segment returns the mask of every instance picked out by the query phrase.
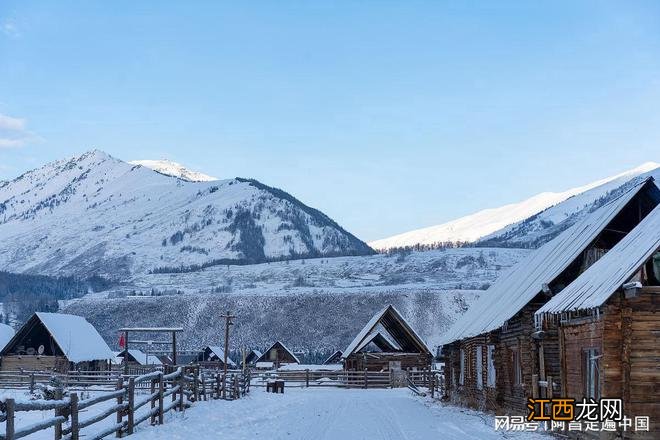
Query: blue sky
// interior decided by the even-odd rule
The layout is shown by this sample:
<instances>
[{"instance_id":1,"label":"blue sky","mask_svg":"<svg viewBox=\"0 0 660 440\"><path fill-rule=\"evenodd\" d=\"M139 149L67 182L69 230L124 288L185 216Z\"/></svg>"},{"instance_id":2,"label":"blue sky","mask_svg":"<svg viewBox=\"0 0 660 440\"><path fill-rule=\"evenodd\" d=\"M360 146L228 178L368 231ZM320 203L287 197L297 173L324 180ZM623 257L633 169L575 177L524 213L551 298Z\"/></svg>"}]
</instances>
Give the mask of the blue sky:
<instances>
[{"instance_id":1,"label":"blue sky","mask_svg":"<svg viewBox=\"0 0 660 440\"><path fill-rule=\"evenodd\" d=\"M660 161L660 1L449 2L435 1L258 2L0 1L0 179L9 179L48 161L98 148L124 160L168 158L217 177L249 176L285 190L325 212L366 241L439 223L482 209L520 200L542 191L565 189L628 169L650 160Z\"/></svg>"}]
</instances>

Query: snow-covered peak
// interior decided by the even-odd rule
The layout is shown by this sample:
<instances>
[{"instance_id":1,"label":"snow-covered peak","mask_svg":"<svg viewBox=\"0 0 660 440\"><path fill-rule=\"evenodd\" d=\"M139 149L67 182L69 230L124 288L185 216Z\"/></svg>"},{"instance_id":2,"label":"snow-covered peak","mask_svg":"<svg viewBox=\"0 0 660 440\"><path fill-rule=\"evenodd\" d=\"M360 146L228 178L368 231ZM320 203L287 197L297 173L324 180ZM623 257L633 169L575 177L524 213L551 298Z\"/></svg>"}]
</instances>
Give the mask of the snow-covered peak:
<instances>
[{"instance_id":1,"label":"snow-covered peak","mask_svg":"<svg viewBox=\"0 0 660 440\"><path fill-rule=\"evenodd\" d=\"M579 187L560 192L543 192L523 201L485 210L442 224L411 231L368 243L373 249L386 249L418 245L429 245L448 242L474 242L482 238L486 237L511 225L524 220L551 207L572 200L562 209L558 209L550 220L554 222L560 221L603 195L634 177L660 169L660 164L653 162L647 162L635 168ZM586 195L583 197L575 197L582 194Z\"/></svg>"},{"instance_id":2,"label":"snow-covered peak","mask_svg":"<svg viewBox=\"0 0 660 440\"><path fill-rule=\"evenodd\" d=\"M146 167L128 163L93 149L81 155L47 164L0 185L0 270L49 274L100 274L115 279L135 273L157 270L182 271L237 261L243 264L277 259L370 254L373 250L322 213L303 204L288 193L253 180L241 178L200 182L198 177L185 176L174 178Z\"/></svg>"},{"instance_id":3,"label":"snow-covered peak","mask_svg":"<svg viewBox=\"0 0 660 440\"><path fill-rule=\"evenodd\" d=\"M176 162L165 159L159 160L137 160L129 161L130 164L143 166L163 174L174 177L193 182L202 182L219 180L216 178L203 173L191 170Z\"/></svg>"}]
</instances>

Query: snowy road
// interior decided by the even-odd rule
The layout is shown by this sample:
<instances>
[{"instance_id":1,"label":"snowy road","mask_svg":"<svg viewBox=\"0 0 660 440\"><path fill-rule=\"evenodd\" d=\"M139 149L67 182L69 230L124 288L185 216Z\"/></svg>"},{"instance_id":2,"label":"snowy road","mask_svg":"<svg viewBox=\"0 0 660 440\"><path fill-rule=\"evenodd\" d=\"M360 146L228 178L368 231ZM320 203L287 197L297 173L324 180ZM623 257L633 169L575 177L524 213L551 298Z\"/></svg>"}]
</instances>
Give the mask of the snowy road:
<instances>
[{"instance_id":1,"label":"snowy road","mask_svg":"<svg viewBox=\"0 0 660 440\"><path fill-rule=\"evenodd\" d=\"M132 440L176 439L201 440L224 438L238 440L259 438L301 440L343 439L423 440L440 439L481 440L509 438L547 440L551 437L539 434L507 433L506 436L494 431L492 418L475 412L441 404L413 396L408 390L287 389L284 395L267 394L261 389L254 389L250 397L234 402L217 401L201 402L182 415L178 414L166 420L164 425L156 427L145 426L132 436Z\"/></svg>"}]
</instances>

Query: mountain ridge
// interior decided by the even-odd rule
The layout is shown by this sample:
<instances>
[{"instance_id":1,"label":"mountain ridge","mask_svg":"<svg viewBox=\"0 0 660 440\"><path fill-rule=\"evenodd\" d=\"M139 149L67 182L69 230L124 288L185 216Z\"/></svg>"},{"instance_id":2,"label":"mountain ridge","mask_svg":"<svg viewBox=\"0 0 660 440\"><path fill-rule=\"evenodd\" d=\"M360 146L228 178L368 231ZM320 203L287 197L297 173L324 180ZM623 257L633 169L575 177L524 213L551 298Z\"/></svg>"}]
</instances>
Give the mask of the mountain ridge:
<instances>
[{"instance_id":1,"label":"mountain ridge","mask_svg":"<svg viewBox=\"0 0 660 440\"><path fill-rule=\"evenodd\" d=\"M489 208L442 224L419 229L406 232L382 239L372 241L368 244L375 249L382 250L419 245L431 246L444 243L477 243L487 238L492 242L493 238L506 233L510 228L554 207L570 202L566 205L575 205L574 201L569 202L572 198L584 194L588 194L581 202L585 203L592 202L608 192L624 184L635 177L656 172L660 173L660 164L653 162L646 162L639 166L621 173L561 192L542 192L520 202L508 204L495 208ZM566 210L573 214L577 209L573 207ZM555 217L552 222L560 221Z\"/></svg>"},{"instance_id":2,"label":"mountain ridge","mask_svg":"<svg viewBox=\"0 0 660 440\"><path fill-rule=\"evenodd\" d=\"M251 179L231 179L195 182L168 176L145 167L124 162L97 149L75 157L52 162L0 185L0 268L10 271L59 275L101 275L120 279L137 271L144 273L159 267L183 268L213 264L251 263L279 259L347 255L363 255L374 253L365 243L346 231L326 215L303 204L289 194Z\"/></svg>"}]
</instances>

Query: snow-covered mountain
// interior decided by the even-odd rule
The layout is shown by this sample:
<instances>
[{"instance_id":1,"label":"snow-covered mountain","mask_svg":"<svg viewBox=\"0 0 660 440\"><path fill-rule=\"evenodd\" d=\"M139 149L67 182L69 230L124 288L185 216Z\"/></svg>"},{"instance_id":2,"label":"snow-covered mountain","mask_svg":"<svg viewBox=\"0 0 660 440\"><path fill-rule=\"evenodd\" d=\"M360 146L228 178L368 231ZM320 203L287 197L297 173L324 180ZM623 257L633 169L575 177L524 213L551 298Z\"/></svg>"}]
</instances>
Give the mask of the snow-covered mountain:
<instances>
[{"instance_id":1,"label":"snow-covered mountain","mask_svg":"<svg viewBox=\"0 0 660 440\"><path fill-rule=\"evenodd\" d=\"M587 213L594 203L627 182L636 177L644 175L655 175L660 177L660 163L648 162L638 167L616 175L561 192L544 192L518 203L509 204L498 208L487 209L443 224L411 231L368 243L373 249L387 249L418 245L432 245L449 242L456 243L465 242L470 243L486 240L492 245L521 246L525 247L539 243L539 238L551 229L557 233L569 226L579 217L581 212Z\"/></svg>"},{"instance_id":2,"label":"snow-covered mountain","mask_svg":"<svg viewBox=\"0 0 660 440\"><path fill-rule=\"evenodd\" d=\"M127 162L134 165L140 165L151 169L165 175L180 178L180 179L192 182L205 182L219 180L216 178L203 173L191 170L180 164L166 159L162 159L160 160L135 160Z\"/></svg>"},{"instance_id":3,"label":"snow-covered mountain","mask_svg":"<svg viewBox=\"0 0 660 440\"><path fill-rule=\"evenodd\" d=\"M23 273L91 275L98 274L121 279L132 274L153 271L181 271L227 263L255 263L279 258L371 254L373 250L320 211L307 206L282 190L269 187L255 180L238 178L218 181L192 182L160 173L140 165L133 165L95 150L74 158L53 162L0 185L0 270Z\"/></svg>"}]
</instances>

